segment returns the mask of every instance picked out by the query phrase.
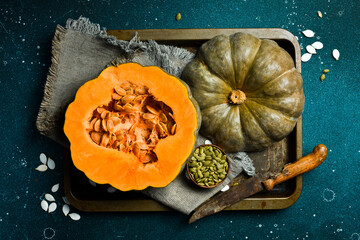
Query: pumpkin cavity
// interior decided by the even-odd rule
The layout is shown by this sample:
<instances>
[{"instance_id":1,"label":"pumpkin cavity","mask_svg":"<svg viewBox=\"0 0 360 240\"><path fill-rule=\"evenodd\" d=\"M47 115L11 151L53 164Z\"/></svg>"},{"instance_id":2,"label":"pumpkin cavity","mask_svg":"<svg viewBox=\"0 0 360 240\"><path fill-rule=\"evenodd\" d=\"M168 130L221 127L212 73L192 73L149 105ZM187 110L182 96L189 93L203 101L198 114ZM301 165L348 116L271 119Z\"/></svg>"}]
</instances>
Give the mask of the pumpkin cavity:
<instances>
[{"instance_id":1,"label":"pumpkin cavity","mask_svg":"<svg viewBox=\"0 0 360 240\"><path fill-rule=\"evenodd\" d=\"M154 149L159 140L175 134L177 125L174 119L172 109L164 103L155 99L146 86L141 86L128 82L124 82L114 87L110 102L106 105L98 106L93 112L90 118L88 132L90 137L94 143L102 147L108 148L133 154L144 164L156 162L158 159L154 151Z\"/></svg>"}]
</instances>

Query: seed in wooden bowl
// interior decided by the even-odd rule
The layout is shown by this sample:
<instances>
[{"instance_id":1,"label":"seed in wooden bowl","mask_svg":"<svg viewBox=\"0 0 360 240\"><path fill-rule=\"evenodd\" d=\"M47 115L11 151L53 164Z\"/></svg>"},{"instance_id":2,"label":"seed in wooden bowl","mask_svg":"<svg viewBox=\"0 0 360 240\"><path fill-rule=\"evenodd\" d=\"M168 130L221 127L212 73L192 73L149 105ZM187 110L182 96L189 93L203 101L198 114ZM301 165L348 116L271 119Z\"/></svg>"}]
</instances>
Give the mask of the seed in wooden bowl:
<instances>
[{"instance_id":1,"label":"seed in wooden bowl","mask_svg":"<svg viewBox=\"0 0 360 240\"><path fill-rule=\"evenodd\" d=\"M197 185L204 188L211 188L216 186L222 183L227 176L229 172L229 164L228 159L225 153L218 147L214 145L202 145L195 149L193 154L189 160L187 164L187 172L191 180Z\"/></svg>"}]
</instances>

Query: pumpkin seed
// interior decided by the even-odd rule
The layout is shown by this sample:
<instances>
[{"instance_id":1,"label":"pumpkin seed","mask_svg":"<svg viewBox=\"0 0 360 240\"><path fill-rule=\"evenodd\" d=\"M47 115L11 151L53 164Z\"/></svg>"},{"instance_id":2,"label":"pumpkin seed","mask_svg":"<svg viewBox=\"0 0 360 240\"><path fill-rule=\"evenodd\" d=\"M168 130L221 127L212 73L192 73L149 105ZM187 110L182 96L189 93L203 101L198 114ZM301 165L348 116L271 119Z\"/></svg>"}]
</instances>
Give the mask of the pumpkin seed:
<instances>
[{"instance_id":1,"label":"pumpkin seed","mask_svg":"<svg viewBox=\"0 0 360 240\"><path fill-rule=\"evenodd\" d=\"M41 203L41 208L45 211L47 212L48 210L49 205L47 201L46 200L42 200Z\"/></svg>"},{"instance_id":2,"label":"pumpkin seed","mask_svg":"<svg viewBox=\"0 0 360 240\"><path fill-rule=\"evenodd\" d=\"M46 170L48 169L47 165L43 164L41 165L40 165L36 168L34 169L41 172L47 171Z\"/></svg>"},{"instance_id":3,"label":"pumpkin seed","mask_svg":"<svg viewBox=\"0 0 360 240\"><path fill-rule=\"evenodd\" d=\"M115 92L121 96L125 96L126 94L126 93L125 89L122 88L118 86L115 86L114 88Z\"/></svg>"},{"instance_id":4,"label":"pumpkin seed","mask_svg":"<svg viewBox=\"0 0 360 240\"><path fill-rule=\"evenodd\" d=\"M105 110L101 113L100 117L103 119L105 119L107 116L109 112L110 111Z\"/></svg>"},{"instance_id":5,"label":"pumpkin seed","mask_svg":"<svg viewBox=\"0 0 360 240\"><path fill-rule=\"evenodd\" d=\"M177 125L178 124L174 124L171 129L171 134L174 135L176 131Z\"/></svg>"},{"instance_id":6,"label":"pumpkin seed","mask_svg":"<svg viewBox=\"0 0 360 240\"><path fill-rule=\"evenodd\" d=\"M54 160L53 160L50 158L48 158L47 165L50 170L54 170L56 165Z\"/></svg>"},{"instance_id":7,"label":"pumpkin seed","mask_svg":"<svg viewBox=\"0 0 360 240\"><path fill-rule=\"evenodd\" d=\"M314 37L315 33L311 30L306 30L302 32L305 37L310 38Z\"/></svg>"},{"instance_id":8,"label":"pumpkin seed","mask_svg":"<svg viewBox=\"0 0 360 240\"><path fill-rule=\"evenodd\" d=\"M56 184L52 186L51 191L55 193L56 192L57 192L59 188L59 184Z\"/></svg>"},{"instance_id":9,"label":"pumpkin seed","mask_svg":"<svg viewBox=\"0 0 360 240\"><path fill-rule=\"evenodd\" d=\"M213 158L210 156L205 156L206 161L207 160L211 160Z\"/></svg>"},{"instance_id":10,"label":"pumpkin seed","mask_svg":"<svg viewBox=\"0 0 360 240\"><path fill-rule=\"evenodd\" d=\"M308 53L306 53L302 55L301 60L302 62L306 62L309 61L312 55L313 54Z\"/></svg>"},{"instance_id":11,"label":"pumpkin seed","mask_svg":"<svg viewBox=\"0 0 360 240\"><path fill-rule=\"evenodd\" d=\"M55 199L51 194L47 193L45 195L45 199L48 201L52 202L56 200Z\"/></svg>"},{"instance_id":12,"label":"pumpkin seed","mask_svg":"<svg viewBox=\"0 0 360 240\"><path fill-rule=\"evenodd\" d=\"M167 118L165 114L162 112L161 114L160 112L159 118L161 122L167 122Z\"/></svg>"},{"instance_id":13,"label":"pumpkin seed","mask_svg":"<svg viewBox=\"0 0 360 240\"><path fill-rule=\"evenodd\" d=\"M325 69L321 72L326 73L328 73L330 70L329 69Z\"/></svg>"},{"instance_id":14,"label":"pumpkin seed","mask_svg":"<svg viewBox=\"0 0 360 240\"><path fill-rule=\"evenodd\" d=\"M317 41L318 42L313 42L315 43L311 44L314 48L318 50L323 48L323 44L321 42Z\"/></svg>"},{"instance_id":15,"label":"pumpkin seed","mask_svg":"<svg viewBox=\"0 0 360 240\"><path fill-rule=\"evenodd\" d=\"M339 50L335 49L332 51L332 54L335 60L339 60L340 54Z\"/></svg>"},{"instance_id":16,"label":"pumpkin seed","mask_svg":"<svg viewBox=\"0 0 360 240\"><path fill-rule=\"evenodd\" d=\"M325 80L325 74L323 74L320 76L320 80L323 81Z\"/></svg>"},{"instance_id":17,"label":"pumpkin seed","mask_svg":"<svg viewBox=\"0 0 360 240\"><path fill-rule=\"evenodd\" d=\"M41 162L41 163L46 164L47 160L47 158L45 154L43 153L41 153L39 157Z\"/></svg>"},{"instance_id":18,"label":"pumpkin seed","mask_svg":"<svg viewBox=\"0 0 360 240\"><path fill-rule=\"evenodd\" d=\"M318 17L322 18L323 16L321 12L322 11L317 11L317 13Z\"/></svg>"},{"instance_id":19,"label":"pumpkin seed","mask_svg":"<svg viewBox=\"0 0 360 240\"><path fill-rule=\"evenodd\" d=\"M121 105L115 104L114 103L113 109L120 112L121 111L123 111L123 107Z\"/></svg>"},{"instance_id":20,"label":"pumpkin seed","mask_svg":"<svg viewBox=\"0 0 360 240\"><path fill-rule=\"evenodd\" d=\"M115 93L114 92L111 96L112 99L115 100L120 100L121 98L121 96L119 94Z\"/></svg>"},{"instance_id":21,"label":"pumpkin seed","mask_svg":"<svg viewBox=\"0 0 360 240\"><path fill-rule=\"evenodd\" d=\"M205 184L201 182L202 183L198 183L198 185L202 186L206 185Z\"/></svg>"},{"instance_id":22,"label":"pumpkin seed","mask_svg":"<svg viewBox=\"0 0 360 240\"><path fill-rule=\"evenodd\" d=\"M71 213L67 215L73 220L76 221L80 220L81 217L80 216L78 213Z\"/></svg>"},{"instance_id":23,"label":"pumpkin seed","mask_svg":"<svg viewBox=\"0 0 360 240\"><path fill-rule=\"evenodd\" d=\"M70 208L68 204L64 204L62 208L62 211L65 216L67 216L69 214L70 210Z\"/></svg>"},{"instance_id":24,"label":"pumpkin seed","mask_svg":"<svg viewBox=\"0 0 360 240\"><path fill-rule=\"evenodd\" d=\"M220 190L223 192L224 192L228 190L229 190L230 186L229 188L229 185L227 185L222 189Z\"/></svg>"},{"instance_id":25,"label":"pumpkin seed","mask_svg":"<svg viewBox=\"0 0 360 240\"><path fill-rule=\"evenodd\" d=\"M140 88L139 88L135 90L135 93L141 95L143 95L147 93L147 89L144 87Z\"/></svg>"},{"instance_id":26,"label":"pumpkin seed","mask_svg":"<svg viewBox=\"0 0 360 240\"><path fill-rule=\"evenodd\" d=\"M57 204L54 202L53 202L49 205L48 212L49 213L54 212L57 208Z\"/></svg>"},{"instance_id":27,"label":"pumpkin seed","mask_svg":"<svg viewBox=\"0 0 360 240\"><path fill-rule=\"evenodd\" d=\"M176 16L176 21L179 21L181 18L181 14L179 12Z\"/></svg>"},{"instance_id":28,"label":"pumpkin seed","mask_svg":"<svg viewBox=\"0 0 360 240\"><path fill-rule=\"evenodd\" d=\"M94 128L93 128L96 132L100 132L101 130L101 120L99 119L98 118L94 125Z\"/></svg>"}]
</instances>

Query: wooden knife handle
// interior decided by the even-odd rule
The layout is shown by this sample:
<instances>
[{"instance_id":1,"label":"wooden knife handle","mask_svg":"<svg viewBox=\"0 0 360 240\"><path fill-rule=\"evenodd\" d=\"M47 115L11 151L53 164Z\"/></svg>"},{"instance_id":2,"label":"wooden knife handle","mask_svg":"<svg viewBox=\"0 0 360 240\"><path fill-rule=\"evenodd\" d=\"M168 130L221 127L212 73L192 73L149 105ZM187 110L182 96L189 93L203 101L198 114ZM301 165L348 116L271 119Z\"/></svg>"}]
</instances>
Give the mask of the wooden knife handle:
<instances>
[{"instance_id":1,"label":"wooden knife handle","mask_svg":"<svg viewBox=\"0 0 360 240\"><path fill-rule=\"evenodd\" d=\"M313 150L310 154L301 158L295 162L287 165L283 168L280 174L273 178L268 179L262 182L267 190L270 191L272 190L274 186L278 184L288 180L294 177L314 169L322 163L326 159L327 155L327 149L325 145L319 143Z\"/></svg>"}]
</instances>

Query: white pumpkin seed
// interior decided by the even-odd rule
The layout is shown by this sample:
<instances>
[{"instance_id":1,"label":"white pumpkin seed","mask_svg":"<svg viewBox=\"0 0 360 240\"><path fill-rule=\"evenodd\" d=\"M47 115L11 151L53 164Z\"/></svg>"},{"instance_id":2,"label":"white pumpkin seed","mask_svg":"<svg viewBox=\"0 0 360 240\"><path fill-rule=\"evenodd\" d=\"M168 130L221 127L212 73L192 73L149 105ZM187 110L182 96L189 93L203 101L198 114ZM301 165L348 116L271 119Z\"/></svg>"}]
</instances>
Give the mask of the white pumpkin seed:
<instances>
[{"instance_id":1,"label":"white pumpkin seed","mask_svg":"<svg viewBox=\"0 0 360 240\"><path fill-rule=\"evenodd\" d=\"M48 158L48 160L47 164L48 168L52 170L55 169L55 164L54 160L53 160L50 158Z\"/></svg>"},{"instance_id":2,"label":"white pumpkin seed","mask_svg":"<svg viewBox=\"0 0 360 240\"><path fill-rule=\"evenodd\" d=\"M64 206L63 204L62 210L64 215L67 216L69 214L70 210L70 209L69 205L65 204Z\"/></svg>"},{"instance_id":3,"label":"white pumpkin seed","mask_svg":"<svg viewBox=\"0 0 360 240\"><path fill-rule=\"evenodd\" d=\"M307 44L306 49L308 52L308 53L312 54L316 54L316 51L314 47L310 45L308 45Z\"/></svg>"},{"instance_id":4,"label":"white pumpkin seed","mask_svg":"<svg viewBox=\"0 0 360 240\"><path fill-rule=\"evenodd\" d=\"M45 154L43 153L41 153L40 156L40 161L44 164L46 164L47 160L47 158Z\"/></svg>"},{"instance_id":5,"label":"white pumpkin seed","mask_svg":"<svg viewBox=\"0 0 360 240\"><path fill-rule=\"evenodd\" d=\"M42 164L43 165L39 165L36 169L35 167L35 170L42 172L46 171L48 168L46 165Z\"/></svg>"},{"instance_id":6,"label":"white pumpkin seed","mask_svg":"<svg viewBox=\"0 0 360 240\"><path fill-rule=\"evenodd\" d=\"M306 53L302 55L301 60L302 62L306 62L309 61L312 55L313 54L308 53Z\"/></svg>"},{"instance_id":7,"label":"white pumpkin seed","mask_svg":"<svg viewBox=\"0 0 360 240\"><path fill-rule=\"evenodd\" d=\"M69 205L70 205L70 203L66 197L64 195L62 198L64 202L65 203Z\"/></svg>"},{"instance_id":8,"label":"white pumpkin seed","mask_svg":"<svg viewBox=\"0 0 360 240\"><path fill-rule=\"evenodd\" d=\"M211 144L213 143L209 140L205 140L205 144Z\"/></svg>"},{"instance_id":9,"label":"white pumpkin seed","mask_svg":"<svg viewBox=\"0 0 360 240\"><path fill-rule=\"evenodd\" d=\"M80 219L80 215L76 213L72 213L68 214L71 219L75 221L79 220Z\"/></svg>"},{"instance_id":10,"label":"white pumpkin seed","mask_svg":"<svg viewBox=\"0 0 360 240\"><path fill-rule=\"evenodd\" d=\"M46 195L45 193L45 199L51 202L54 202L55 200L55 199L51 194L47 193Z\"/></svg>"},{"instance_id":11,"label":"white pumpkin seed","mask_svg":"<svg viewBox=\"0 0 360 240\"><path fill-rule=\"evenodd\" d=\"M313 42L315 43L311 44L314 48L318 50L323 48L323 44L321 42L317 41L318 42Z\"/></svg>"},{"instance_id":12,"label":"white pumpkin seed","mask_svg":"<svg viewBox=\"0 0 360 240\"><path fill-rule=\"evenodd\" d=\"M321 11L318 11L317 14L321 19L323 15L322 15Z\"/></svg>"},{"instance_id":13,"label":"white pumpkin seed","mask_svg":"<svg viewBox=\"0 0 360 240\"><path fill-rule=\"evenodd\" d=\"M227 185L222 189L220 190L223 192L224 192L228 190L229 190L230 186L229 188L229 185Z\"/></svg>"},{"instance_id":14,"label":"white pumpkin seed","mask_svg":"<svg viewBox=\"0 0 360 240\"><path fill-rule=\"evenodd\" d=\"M116 189L115 188L110 186L110 187L107 188L107 192L112 193L116 192L118 190Z\"/></svg>"},{"instance_id":15,"label":"white pumpkin seed","mask_svg":"<svg viewBox=\"0 0 360 240\"><path fill-rule=\"evenodd\" d=\"M91 185L94 187L96 187L96 183L89 179L90 186Z\"/></svg>"},{"instance_id":16,"label":"white pumpkin seed","mask_svg":"<svg viewBox=\"0 0 360 240\"><path fill-rule=\"evenodd\" d=\"M48 210L48 206L49 208L48 202L46 200L42 200L41 203L41 208L45 211L47 212Z\"/></svg>"},{"instance_id":17,"label":"white pumpkin seed","mask_svg":"<svg viewBox=\"0 0 360 240\"><path fill-rule=\"evenodd\" d=\"M335 49L332 51L332 54L335 60L339 60L340 54L339 50Z\"/></svg>"},{"instance_id":18,"label":"white pumpkin seed","mask_svg":"<svg viewBox=\"0 0 360 240\"><path fill-rule=\"evenodd\" d=\"M306 30L302 32L305 37L311 38L316 34L311 30Z\"/></svg>"},{"instance_id":19,"label":"white pumpkin seed","mask_svg":"<svg viewBox=\"0 0 360 240\"><path fill-rule=\"evenodd\" d=\"M49 213L54 212L57 208L57 204L54 202L50 204L48 210Z\"/></svg>"},{"instance_id":20,"label":"white pumpkin seed","mask_svg":"<svg viewBox=\"0 0 360 240\"><path fill-rule=\"evenodd\" d=\"M51 189L52 192L57 192L59 188L59 184L55 184Z\"/></svg>"}]
</instances>

